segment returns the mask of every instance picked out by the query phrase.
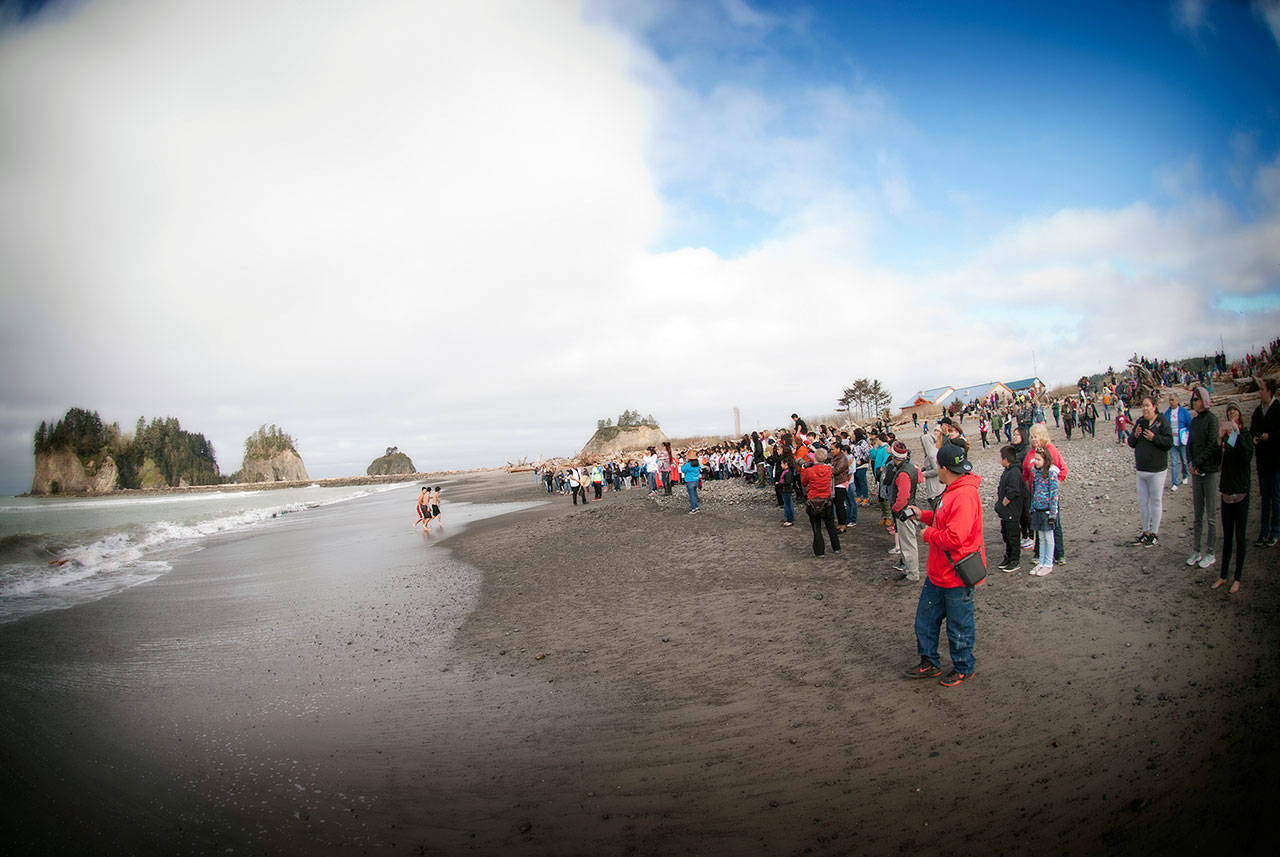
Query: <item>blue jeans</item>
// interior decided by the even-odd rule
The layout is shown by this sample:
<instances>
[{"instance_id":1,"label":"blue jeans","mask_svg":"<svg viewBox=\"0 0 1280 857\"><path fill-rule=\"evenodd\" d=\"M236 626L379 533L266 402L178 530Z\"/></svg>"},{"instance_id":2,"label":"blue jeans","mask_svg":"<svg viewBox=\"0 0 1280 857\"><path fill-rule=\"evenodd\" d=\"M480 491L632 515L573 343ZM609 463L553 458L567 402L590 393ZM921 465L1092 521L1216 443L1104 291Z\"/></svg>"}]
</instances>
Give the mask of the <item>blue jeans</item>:
<instances>
[{"instance_id":1,"label":"blue jeans","mask_svg":"<svg viewBox=\"0 0 1280 857\"><path fill-rule=\"evenodd\" d=\"M1038 559L1038 564L1043 566L1052 567L1054 563L1053 557L1055 542L1054 531L1050 528L1049 530L1037 531L1037 535L1039 544Z\"/></svg>"},{"instance_id":2,"label":"blue jeans","mask_svg":"<svg viewBox=\"0 0 1280 857\"><path fill-rule=\"evenodd\" d=\"M856 470L854 474L855 492L856 499L868 499L869 495L867 480L867 469L864 467Z\"/></svg>"},{"instance_id":3,"label":"blue jeans","mask_svg":"<svg viewBox=\"0 0 1280 857\"><path fill-rule=\"evenodd\" d=\"M1173 486L1177 486L1189 479L1188 463L1186 453L1186 446L1176 444L1169 449L1169 468Z\"/></svg>"},{"instance_id":4,"label":"blue jeans","mask_svg":"<svg viewBox=\"0 0 1280 857\"><path fill-rule=\"evenodd\" d=\"M691 507L691 511L695 511L699 508L698 491L697 483L686 483L686 486L689 497Z\"/></svg>"},{"instance_id":5,"label":"blue jeans","mask_svg":"<svg viewBox=\"0 0 1280 857\"><path fill-rule=\"evenodd\" d=\"M973 587L941 588L926 578L919 598L915 620L918 654L937 666L941 665L938 648L941 627L944 617L947 623L947 634L953 668L967 676L974 672L975 662L973 655L975 633Z\"/></svg>"},{"instance_id":6,"label":"blue jeans","mask_svg":"<svg viewBox=\"0 0 1280 857\"><path fill-rule=\"evenodd\" d=\"M1104 403L1104 419L1110 421L1110 404L1105 402Z\"/></svg>"},{"instance_id":7,"label":"blue jeans","mask_svg":"<svg viewBox=\"0 0 1280 857\"><path fill-rule=\"evenodd\" d=\"M1280 470L1268 470L1258 467L1258 474L1260 501L1260 538L1276 539L1280 537Z\"/></svg>"},{"instance_id":8,"label":"blue jeans","mask_svg":"<svg viewBox=\"0 0 1280 857\"><path fill-rule=\"evenodd\" d=\"M790 523L794 523L794 506L792 493L789 492L782 495L783 501L784 521Z\"/></svg>"},{"instance_id":9,"label":"blue jeans","mask_svg":"<svg viewBox=\"0 0 1280 857\"><path fill-rule=\"evenodd\" d=\"M656 481L656 473L648 471L645 471L645 473L649 489L652 492L656 492L657 488Z\"/></svg>"},{"instance_id":10,"label":"blue jeans","mask_svg":"<svg viewBox=\"0 0 1280 857\"><path fill-rule=\"evenodd\" d=\"M846 503L846 520L849 525L856 524L858 519L858 507L854 492L846 491L845 501Z\"/></svg>"}]
</instances>

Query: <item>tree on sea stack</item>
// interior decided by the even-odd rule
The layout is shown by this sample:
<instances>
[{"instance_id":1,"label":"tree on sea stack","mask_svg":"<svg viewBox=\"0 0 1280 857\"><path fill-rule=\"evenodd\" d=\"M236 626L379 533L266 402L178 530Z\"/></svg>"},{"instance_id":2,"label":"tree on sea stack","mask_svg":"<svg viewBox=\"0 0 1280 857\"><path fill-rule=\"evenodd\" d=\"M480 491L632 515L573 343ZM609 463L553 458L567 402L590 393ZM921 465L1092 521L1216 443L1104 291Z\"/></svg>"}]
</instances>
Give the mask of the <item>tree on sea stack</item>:
<instances>
[{"instance_id":1,"label":"tree on sea stack","mask_svg":"<svg viewBox=\"0 0 1280 857\"><path fill-rule=\"evenodd\" d=\"M656 419L650 414L643 417L636 410L624 410L618 417L615 425L612 420L604 419L597 421L597 430L580 452L578 457L586 459L600 459L632 452L641 452L650 446L657 446L668 439L661 430Z\"/></svg>"},{"instance_id":2,"label":"tree on sea stack","mask_svg":"<svg viewBox=\"0 0 1280 857\"><path fill-rule=\"evenodd\" d=\"M409 456L393 446L387 448L384 455L374 460L368 467L366 473L371 476L407 474L412 474L417 472Z\"/></svg>"},{"instance_id":3,"label":"tree on sea stack","mask_svg":"<svg viewBox=\"0 0 1280 857\"><path fill-rule=\"evenodd\" d=\"M301 457L297 452L294 438L274 424L262 426L245 440L245 455L240 477L242 482L305 481L309 479Z\"/></svg>"}]
</instances>

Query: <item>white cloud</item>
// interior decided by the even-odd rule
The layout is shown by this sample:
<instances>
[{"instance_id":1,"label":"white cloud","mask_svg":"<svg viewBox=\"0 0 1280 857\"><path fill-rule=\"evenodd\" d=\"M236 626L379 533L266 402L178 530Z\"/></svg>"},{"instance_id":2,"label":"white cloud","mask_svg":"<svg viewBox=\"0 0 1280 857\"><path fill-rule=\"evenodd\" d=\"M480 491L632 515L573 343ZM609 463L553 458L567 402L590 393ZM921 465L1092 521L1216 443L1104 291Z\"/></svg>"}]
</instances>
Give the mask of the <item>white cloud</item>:
<instances>
[{"instance_id":1,"label":"white cloud","mask_svg":"<svg viewBox=\"0 0 1280 857\"><path fill-rule=\"evenodd\" d=\"M1206 12L1207 0L1176 0L1174 4L1174 19L1176 24L1182 28L1194 34L1206 25Z\"/></svg>"},{"instance_id":2,"label":"white cloud","mask_svg":"<svg viewBox=\"0 0 1280 857\"><path fill-rule=\"evenodd\" d=\"M1270 30L1278 46L1280 46L1280 0L1254 0L1253 7L1263 18Z\"/></svg>"},{"instance_id":3,"label":"white cloud","mask_svg":"<svg viewBox=\"0 0 1280 857\"><path fill-rule=\"evenodd\" d=\"M0 472L9 488L30 477L30 431L72 405L99 409L108 421L173 414L214 441L224 470L235 470L242 438L264 421L295 433L313 476L350 474L394 444L424 467L473 466L577 449L598 419L631 407L653 412L675 435L724 430L737 404L747 426L774 426L791 411L828 412L842 386L863 374L880 378L897 396L925 386L1029 375L1033 348L1042 377L1061 380L1133 352L1206 349L1225 320L1246 344L1277 320L1273 312L1238 321L1212 309L1216 297L1273 291L1280 264L1280 162L1272 161L1251 177L1265 213L1247 221L1188 182L1163 208L1144 200L1116 209L1065 209L1010 225L945 269L897 271L877 262L876 247L900 214L919 209L897 141L914 133L885 91L857 82L777 93L734 80L701 92L612 26L584 23L571 5L290 2L221 4L98 0L71 17L0 42L0 219L0 357L12 370L0 381ZM671 239L695 212L662 199L660 186L687 182L712 189L727 209L750 209L769 224L746 251L720 254Z\"/></svg>"}]
</instances>

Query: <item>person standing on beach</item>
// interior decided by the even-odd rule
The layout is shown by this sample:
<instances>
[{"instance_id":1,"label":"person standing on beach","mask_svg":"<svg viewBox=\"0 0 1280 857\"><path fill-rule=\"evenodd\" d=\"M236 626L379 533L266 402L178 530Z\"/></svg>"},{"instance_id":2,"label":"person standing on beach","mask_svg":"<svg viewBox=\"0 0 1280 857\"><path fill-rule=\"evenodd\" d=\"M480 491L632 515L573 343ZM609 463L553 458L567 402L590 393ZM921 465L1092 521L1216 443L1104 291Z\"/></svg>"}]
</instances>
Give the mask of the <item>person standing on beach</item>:
<instances>
[{"instance_id":1,"label":"person standing on beach","mask_svg":"<svg viewBox=\"0 0 1280 857\"><path fill-rule=\"evenodd\" d=\"M1260 493L1260 512L1259 535L1256 547L1275 547L1280 539L1280 405L1275 404L1277 382L1273 379L1265 379L1260 386L1260 403L1251 416L1250 432L1256 451L1256 464Z\"/></svg>"},{"instance_id":2,"label":"person standing on beach","mask_svg":"<svg viewBox=\"0 0 1280 857\"><path fill-rule=\"evenodd\" d=\"M1142 531L1133 543L1138 546L1153 547L1158 544L1158 532L1163 510L1163 489L1173 440L1170 427L1163 415L1158 412L1151 397L1144 397L1142 401L1142 413L1127 444L1134 450L1137 473L1137 490L1141 519Z\"/></svg>"},{"instance_id":3,"label":"person standing on beach","mask_svg":"<svg viewBox=\"0 0 1280 857\"><path fill-rule=\"evenodd\" d=\"M1170 393L1168 400L1168 407L1164 413L1165 419L1169 426L1173 444L1170 449L1168 457L1172 480L1171 490L1176 492L1181 483L1189 479L1188 464L1186 448L1191 416L1187 409L1180 405L1177 393Z\"/></svg>"},{"instance_id":4,"label":"person standing on beach","mask_svg":"<svg viewBox=\"0 0 1280 857\"><path fill-rule=\"evenodd\" d=\"M1233 595L1240 590L1242 570L1246 552L1247 524L1251 475L1250 464L1254 450L1252 439L1244 429L1241 408L1234 400L1227 403L1226 422L1221 431L1219 441L1222 451L1220 488L1223 536L1223 561L1219 578L1212 586L1215 590L1225 584L1234 549L1236 553L1234 579L1229 591Z\"/></svg>"},{"instance_id":5,"label":"person standing on beach","mask_svg":"<svg viewBox=\"0 0 1280 857\"><path fill-rule=\"evenodd\" d=\"M791 455L789 451L783 455L779 464L774 470L775 487L779 503L782 507L784 517L782 527L793 527L794 519L793 485L794 479L793 472L795 465Z\"/></svg>"},{"instance_id":6,"label":"person standing on beach","mask_svg":"<svg viewBox=\"0 0 1280 857\"><path fill-rule=\"evenodd\" d=\"M806 511L810 521L813 533L813 550L816 557L825 557L825 545L822 533L824 525L830 538L833 553L840 553L840 543L839 534L836 528L832 499L833 470L827 463L827 451L819 446L814 452L814 463L804 467L800 474L801 483L806 493Z\"/></svg>"},{"instance_id":7,"label":"person standing on beach","mask_svg":"<svg viewBox=\"0 0 1280 857\"><path fill-rule=\"evenodd\" d=\"M889 498L892 517L898 538L898 547L901 553L901 571L895 579L899 582L918 582L920 578L918 562L917 519L914 512L908 514L907 510L916 508L918 486L922 480L920 472L911 462L909 448L901 441L895 441L890 448L893 469Z\"/></svg>"},{"instance_id":8,"label":"person standing on beach","mask_svg":"<svg viewBox=\"0 0 1280 857\"><path fill-rule=\"evenodd\" d=\"M591 481L595 499L598 500L602 499L602 495L604 479L604 474L599 462L595 462L591 468Z\"/></svg>"},{"instance_id":9,"label":"person standing on beach","mask_svg":"<svg viewBox=\"0 0 1280 857\"><path fill-rule=\"evenodd\" d=\"M664 488L664 494L669 497L672 493L673 472L675 469L675 458L669 441L662 441L663 450L659 455L659 468Z\"/></svg>"},{"instance_id":10,"label":"person standing on beach","mask_svg":"<svg viewBox=\"0 0 1280 857\"><path fill-rule=\"evenodd\" d=\"M936 461L944 491L937 511L912 509L923 526L920 536L928 546L927 575L918 601L915 623L919 663L905 671L908 678L940 678L942 686L956 686L972 677L976 666L973 652L976 641L974 614L974 587L965 585L954 569L954 562L977 550L986 563L983 541L981 500L979 494L980 477L973 473L965 450L949 442L940 447ZM953 669L943 677L938 649L941 626L945 618Z\"/></svg>"},{"instance_id":11,"label":"person standing on beach","mask_svg":"<svg viewBox=\"0 0 1280 857\"><path fill-rule=\"evenodd\" d=\"M1005 546L1003 559L998 566L1002 571L1013 572L1020 568L1021 547L1019 522L1025 494L1017 451L1012 445L1006 445L1000 450L1001 462L1004 469L1001 476L994 508L1000 521L1001 536Z\"/></svg>"},{"instance_id":12,"label":"person standing on beach","mask_svg":"<svg viewBox=\"0 0 1280 857\"><path fill-rule=\"evenodd\" d=\"M1023 461L1024 482L1028 487L1029 496L1033 483L1033 452L1038 449L1046 451L1053 465L1058 469L1057 478L1060 483L1066 481L1068 469L1059 452L1050 441L1046 424L1042 422L1033 425L1030 434L1031 450ZM1065 549L1060 510L1053 522L1054 536L1053 559L1054 565L1063 565L1065 561Z\"/></svg>"},{"instance_id":13,"label":"person standing on beach","mask_svg":"<svg viewBox=\"0 0 1280 857\"><path fill-rule=\"evenodd\" d=\"M657 493L657 476L659 468L658 456L656 452L656 447L648 447L647 453L643 459L643 467L646 479L649 489L649 496L655 496Z\"/></svg>"},{"instance_id":14,"label":"person standing on beach","mask_svg":"<svg viewBox=\"0 0 1280 857\"><path fill-rule=\"evenodd\" d=\"M1054 533L1053 524L1059 513L1058 472L1046 450L1038 448L1031 453L1033 468L1033 482L1031 490L1032 504L1032 524L1039 546L1037 564L1028 572L1034 576L1046 576L1053 571Z\"/></svg>"},{"instance_id":15,"label":"person standing on beach","mask_svg":"<svg viewBox=\"0 0 1280 857\"><path fill-rule=\"evenodd\" d=\"M1209 395L1203 387L1197 386L1192 389L1190 404L1196 415L1191 422L1188 440L1188 455L1190 462L1194 513L1193 536L1193 551L1186 561L1186 565L1207 568L1215 563L1214 549L1216 535L1219 500L1219 472L1222 453L1219 441L1219 420L1209 407ZM1207 523L1207 541L1201 541ZM1203 544L1205 552L1200 552Z\"/></svg>"},{"instance_id":16,"label":"person standing on beach","mask_svg":"<svg viewBox=\"0 0 1280 857\"><path fill-rule=\"evenodd\" d=\"M696 513L699 508L699 501L698 492L701 480L701 471L697 455L687 453L685 462L679 468L686 487L690 503L690 514Z\"/></svg>"},{"instance_id":17,"label":"person standing on beach","mask_svg":"<svg viewBox=\"0 0 1280 857\"><path fill-rule=\"evenodd\" d=\"M849 520L849 490L851 459L842 446L836 445L831 457L834 485L834 503L838 532L845 533ZM856 510L853 519L856 523Z\"/></svg>"}]
</instances>

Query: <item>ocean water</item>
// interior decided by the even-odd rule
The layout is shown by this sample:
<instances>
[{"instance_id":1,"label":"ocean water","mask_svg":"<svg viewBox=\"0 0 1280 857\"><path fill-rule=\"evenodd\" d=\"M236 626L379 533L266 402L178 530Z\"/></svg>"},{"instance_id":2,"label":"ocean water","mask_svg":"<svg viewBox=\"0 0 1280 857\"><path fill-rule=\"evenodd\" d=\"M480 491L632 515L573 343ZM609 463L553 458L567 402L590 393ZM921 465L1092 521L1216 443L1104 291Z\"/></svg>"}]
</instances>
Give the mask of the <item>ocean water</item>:
<instances>
[{"instance_id":1,"label":"ocean water","mask_svg":"<svg viewBox=\"0 0 1280 857\"><path fill-rule=\"evenodd\" d=\"M410 528L419 485L409 483L377 486L313 487L158 496L89 498L0 498L0 624L46 611L74 607L153 580L170 571L177 560L203 548L215 539L262 528L309 525L323 509L349 503L360 515L402 517ZM446 520L451 526L530 505L448 503L446 486Z\"/></svg>"}]
</instances>

